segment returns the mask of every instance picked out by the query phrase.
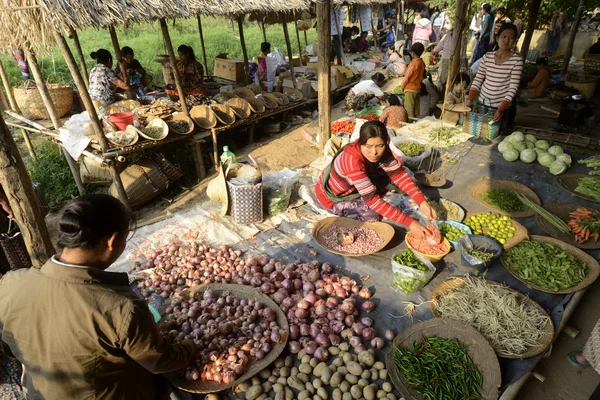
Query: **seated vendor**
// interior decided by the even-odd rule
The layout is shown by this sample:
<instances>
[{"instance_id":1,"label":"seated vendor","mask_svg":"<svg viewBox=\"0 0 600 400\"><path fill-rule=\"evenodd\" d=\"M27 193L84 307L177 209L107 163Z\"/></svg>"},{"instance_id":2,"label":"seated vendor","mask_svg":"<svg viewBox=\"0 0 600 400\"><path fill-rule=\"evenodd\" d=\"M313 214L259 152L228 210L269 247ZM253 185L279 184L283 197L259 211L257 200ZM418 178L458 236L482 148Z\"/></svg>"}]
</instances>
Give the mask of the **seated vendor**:
<instances>
[{"instance_id":1,"label":"seated vendor","mask_svg":"<svg viewBox=\"0 0 600 400\"><path fill-rule=\"evenodd\" d=\"M178 46L178 53L180 60L177 64L177 69L180 75L182 85L187 94L196 94L196 92L202 95L204 91L203 86L203 79L204 73L203 66L196 59L193 49L189 46L185 45Z\"/></svg>"},{"instance_id":2,"label":"seated vendor","mask_svg":"<svg viewBox=\"0 0 600 400\"><path fill-rule=\"evenodd\" d=\"M356 46L356 50L358 53L362 53L368 51L369 49L369 44L367 39L368 35L368 31L363 31L355 40Z\"/></svg>"},{"instance_id":3,"label":"seated vendor","mask_svg":"<svg viewBox=\"0 0 600 400\"><path fill-rule=\"evenodd\" d=\"M267 57L266 56L271 52L271 44L268 42L262 42L261 45L261 52L259 56Z\"/></svg>"},{"instance_id":4,"label":"seated vendor","mask_svg":"<svg viewBox=\"0 0 600 400\"><path fill-rule=\"evenodd\" d=\"M335 156L328 167L322 172L316 187L316 194L321 205L336 215L352 218L361 221L376 221L384 217L406 226L414 234L420 237L428 235L428 230L418 222L384 200L382 194L388 184L393 183L413 199L419 206L423 214L429 219L436 219L437 215L399 161L392 154L389 144L390 139L385 125L379 121L368 121L361 126L359 139L355 142L345 146Z\"/></svg>"},{"instance_id":5,"label":"seated vendor","mask_svg":"<svg viewBox=\"0 0 600 400\"><path fill-rule=\"evenodd\" d=\"M112 70L113 64L113 59L111 54L108 50L100 49L91 53L91 58L97 60L96 66L90 71L89 80L89 94L99 114L106 116L115 113L131 111L140 106L139 102L131 100L125 100L117 94L117 87L125 91L132 89L136 90L137 86L124 81L118 77L116 73Z\"/></svg>"},{"instance_id":6,"label":"seated vendor","mask_svg":"<svg viewBox=\"0 0 600 400\"><path fill-rule=\"evenodd\" d=\"M130 47L126 46L121 49L121 59L119 65L115 68L115 72L120 79L125 80L121 73L123 68L129 77L129 83L137 85L138 87L137 93L138 97L145 95L145 88L152 82L152 78L145 70L134 56L134 50Z\"/></svg>"},{"instance_id":7,"label":"seated vendor","mask_svg":"<svg viewBox=\"0 0 600 400\"><path fill-rule=\"evenodd\" d=\"M393 46L389 46L387 50L388 56L387 60L382 62L380 66L385 68L389 73L393 77L400 77L404 76L407 68L407 64L405 60L396 52Z\"/></svg>"},{"instance_id":8,"label":"seated vendor","mask_svg":"<svg viewBox=\"0 0 600 400\"><path fill-rule=\"evenodd\" d=\"M383 123L388 127L394 129L398 129L402 127L408 120L407 113L403 106L399 96L395 95L390 95L387 99L387 107L383 111L379 119Z\"/></svg>"},{"instance_id":9,"label":"seated vendor","mask_svg":"<svg viewBox=\"0 0 600 400\"><path fill-rule=\"evenodd\" d=\"M551 77L551 72L548 66L548 57L540 57L536 62L536 64L538 71L532 81L528 83L527 88L527 95L531 98L535 98L544 97Z\"/></svg>"},{"instance_id":10,"label":"seated vendor","mask_svg":"<svg viewBox=\"0 0 600 400\"><path fill-rule=\"evenodd\" d=\"M371 76L371 79L361 81L354 86L348 93L345 100L346 106L350 113L356 112L366 107L369 101L370 100L375 97L380 100L385 100L385 95L381 88L385 80L385 77L382 73L378 72Z\"/></svg>"},{"instance_id":11,"label":"seated vendor","mask_svg":"<svg viewBox=\"0 0 600 400\"><path fill-rule=\"evenodd\" d=\"M113 197L105 194L93 194L80 197L65 208L58 223L58 245L63 249L61 254L53 256L40 268L29 268L8 272L0 281L0 347L5 354L18 359L26 369L24 381L30 399L148 399L165 398L157 396L161 377L156 375L189 367L197 352L197 347L192 339L169 343L162 336L147 303L132 291L127 273L105 271L118 259L125 249L132 218L123 204Z\"/></svg>"},{"instance_id":12,"label":"seated vendor","mask_svg":"<svg viewBox=\"0 0 600 400\"><path fill-rule=\"evenodd\" d=\"M465 93L466 89L469 87L471 80L470 76L463 72L457 74L452 82L452 87L450 91L447 96L445 103L448 104L457 104L464 103L466 98Z\"/></svg>"}]
</instances>

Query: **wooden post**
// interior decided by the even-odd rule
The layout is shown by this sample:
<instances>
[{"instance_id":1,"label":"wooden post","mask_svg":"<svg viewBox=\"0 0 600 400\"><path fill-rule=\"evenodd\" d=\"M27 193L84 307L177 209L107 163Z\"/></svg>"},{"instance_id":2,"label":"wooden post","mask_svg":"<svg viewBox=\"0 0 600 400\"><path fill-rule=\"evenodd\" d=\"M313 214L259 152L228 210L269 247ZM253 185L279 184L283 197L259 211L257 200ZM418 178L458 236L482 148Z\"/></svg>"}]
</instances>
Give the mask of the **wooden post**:
<instances>
[{"instance_id":1,"label":"wooden post","mask_svg":"<svg viewBox=\"0 0 600 400\"><path fill-rule=\"evenodd\" d=\"M204 75L207 76L208 74L208 68L206 52L205 48L205 44L203 34L203 30L202 26L201 17L199 13L197 16L198 27L203 58L204 66Z\"/></svg>"},{"instance_id":2,"label":"wooden post","mask_svg":"<svg viewBox=\"0 0 600 400\"><path fill-rule=\"evenodd\" d=\"M316 3L318 44L317 52L318 58L318 107L320 146L322 151L330 137L331 107L330 101L331 99L331 84L330 79L331 69L330 64L331 28L331 0L318 0Z\"/></svg>"},{"instance_id":3,"label":"wooden post","mask_svg":"<svg viewBox=\"0 0 600 400\"><path fill-rule=\"evenodd\" d=\"M248 66L248 56L246 46L243 29L243 16L239 16L238 19L238 29L240 37L240 42L242 49L244 61L244 69L246 77L246 83L250 83L249 71ZM218 160L217 163L218 165Z\"/></svg>"},{"instance_id":4,"label":"wooden post","mask_svg":"<svg viewBox=\"0 0 600 400\"><path fill-rule=\"evenodd\" d=\"M578 8L576 12L573 24L571 28L569 40L566 50L562 67L561 72L561 77L567 75L569 62L572 54L574 43L581 20L585 6L585 0L580 0Z\"/></svg>"},{"instance_id":5,"label":"wooden post","mask_svg":"<svg viewBox=\"0 0 600 400\"><path fill-rule=\"evenodd\" d=\"M340 27L339 20L339 10L340 10L342 6L338 7L334 7L334 11L335 15L334 20L337 31L338 41L339 39L340 50L341 54L340 54L339 58L341 61L342 65L345 65L344 53L342 35L342 30L341 30L344 26Z\"/></svg>"},{"instance_id":6,"label":"wooden post","mask_svg":"<svg viewBox=\"0 0 600 400\"><path fill-rule=\"evenodd\" d=\"M89 77L86 64L84 55L81 46L76 30L73 29L69 31L72 35L73 42L75 46L76 53L78 58L80 67L80 71L87 87L89 83Z\"/></svg>"},{"instance_id":7,"label":"wooden post","mask_svg":"<svg viewBox=\"0 0 600 400\"><path fill-rule=\"evenodd\" d=\"M450 78L448 82L457 74L460 68L460 67L462 36L466 24L466 20L468 5L468 0L457 0L456 13L453 27L452 42L452 64L450 67ZM446 95L451 85L447 83L446 88Z\"/></svg>"},{"instance_id":8,"label":"wooden post","mask_svg":"<svg viewBox=\"0 0 600 400\"><path fill-rule=\"evenodd\" d=\"M129 83L129 78L126 70L124 66L121 62L121 50L117 35L115 30L113 26L109 26L109 31L115 54L116 61L119 66L124 83Z\"/></svg>"},{"instance_id":9,"label":"wooden post","mask_svg":"<svg viewBox=\"0 0 600 400\"><path fill-rule=\"evenodd\" d=\"M265 27L264 16L263 19L261 22L261 26L263 37L263 42L267 42L266 29Z\"/></svg>"},{"instance_id":10,"label":"wooden post","mask_svg":"<svg viewBox=\"0 0 600 400\"><path fill-rule=\"evenodd\" d=\"M76 62L70 49L63 35L58 30L53 30L53 34L58 46L62 53L68 67L74 79L84 105L92 122L92 126L102 149L103 153L107 152L109 148L108 142L104 134L102 122L101 123L82 76L76 65ZM109 166L113 181L117 191L120 201L125 205L128 210L132 210L118 170L114 162L110 162Z\"/></svg>"},{"instance_id":11,"label":"wooden post","mask_svg":"<svg viewBox=\"0 0 600 400\"><path fill-rule=\"evenodd\" d=\"M302 54L301 44L300 37L298 29L297 21L295 19L294 21L294 25L296 32L298 46L299 52L300 66L302 66L303 65Z\"/></svg>"},{"instance_id":12,"label":"wooden post","mask_svg":"<svg viewBox=\"0 0 600 400\"><path fill-rule=\"evenodd\" d=\"M287 18L285 14L283 14L283 26L284 36L286 44L291 71L293 87L297 89L297 84L295 75L294 71L293 58L293 53L291 45L290 40L287 24Z\"/></svg>"},{"instance_id":13,"label":"wooden post","mask_svg":"<svg viewBox=\"0 0 600 400\"><path fill-rule=\"evenodd\" d=\"M526 60L530 46L530 45L535 28L538 15L541 5L542 0L532 0L529 4L529 12L527 25L526 32L523 43L521 47L521 54L524 60L525 58Z\"/></svg>"},{"instance_id":14,"label":"wooden post","mask_svg":"<svg viewBox=\"0 0 600 400\"><path fill-rule=\"evenodd\" d=\"M9 81L5 70L1 61L0 62L0 79L2 80L8 99L11 110L15 112L20 113L20 111L15 99L13 91ZM28 133L24 129L20 129L22 135L29 153L32 158L36 160L36 154L32 144Z\"/></svg>"},{"instance_id":15,"label":"wooden post","mask_svg":"<svg viewBox=\"0 0 600 400\"><path fill-rule=\"evenodd\" d=\"M7 99L3 91L0 88L0 110L5 110L10 109L10 107Z\"/></svg>"},{"instance_id":16,"label":"wooden post","mask_svg":"<svg viewBox=\"0 0 600 400\"><path fill-rule=\"evenodd\" d=\"M189 112L188 107L185 101L185 95L181 81L178 69L176 67L177 64L170 36L166 22L164 18L160 20L160 24L170 61L173 68L175 82L176 86L179 96L182 109L185 115L189 117Z\"/></svg>"},{"instance_id":17,"label":"wooden post","mask_svg":"<svg viewBox=\"0 0 600 400\"><path fill-rule=\"evenodd\" d=\"M13 139L2 117L0 115L0 184L7 197L17 223L34 267L40 267L55 253L43 215L27 171Z\"/></svg>"}]
</instances>

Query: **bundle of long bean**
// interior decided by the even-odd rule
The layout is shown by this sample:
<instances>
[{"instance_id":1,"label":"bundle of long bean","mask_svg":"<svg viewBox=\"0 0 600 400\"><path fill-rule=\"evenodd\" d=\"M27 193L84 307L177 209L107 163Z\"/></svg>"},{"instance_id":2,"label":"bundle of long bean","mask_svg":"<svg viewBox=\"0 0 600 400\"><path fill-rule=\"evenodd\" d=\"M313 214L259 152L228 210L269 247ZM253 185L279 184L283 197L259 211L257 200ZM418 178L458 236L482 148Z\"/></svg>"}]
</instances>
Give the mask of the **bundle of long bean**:
<instances>
[{"instance_id":1,"label":"bundle of long bean","mask_svg":"<svg viewBox=\"0 0 600 400\"><path fill-rule=\"evenodd\" d=\"M482 279L466 277L464 286L454 289L437 300L436 309L442 317L463 321L478 330L490 343L499 356L517 356L522 354L530 348L540 344L545 335L544 327L550 319L536 307L525 301L521 302L517 297L517 293L501 285L487 283Z\"/></svg>"},{"instance_id":2,"label":"bundle of long bean","mask_svg":"<svg viewBox=\"0 0 600 400\"><path fill-rule=\"evenodd\" d=\"M434 336L421 339L413 344L414 351L399 347L395 347L394 362L397 369L404 379L405 383L417 391L424 399L433 400L448 400L481 399L480 391L483 383L483 378L462 344L455 339L438 338Z\"/></svg>"},{"instance_id":3,"label":"bundle of long bean","mask_svg":"<svg viewBox=\"0 0 600 400\"><path fill-rule=\"evenodd\" d=\"M517 197L521 200L523 204L530 208L541 216L563 233L569 233L571 229L569 227L567 223L555 215L551 213L541 206L537 204L524 195L517 193Z\"/></svg>"}]
</instances>

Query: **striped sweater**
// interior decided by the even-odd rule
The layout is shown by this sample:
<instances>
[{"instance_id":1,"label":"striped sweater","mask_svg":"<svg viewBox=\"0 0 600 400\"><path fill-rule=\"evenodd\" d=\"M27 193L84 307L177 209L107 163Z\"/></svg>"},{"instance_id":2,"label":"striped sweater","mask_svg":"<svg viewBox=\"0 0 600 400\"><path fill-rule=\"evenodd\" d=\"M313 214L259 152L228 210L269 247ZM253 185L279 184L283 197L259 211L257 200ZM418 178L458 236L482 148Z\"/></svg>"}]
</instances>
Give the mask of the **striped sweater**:
<instances>
[{"instance_id":1,"label":"striped sweater","mask_svg":"<svg viewBox=\"0 0 600 400\"><path fill-rule=\"evenodd\" d=\"M408 227L413 219L382 199L378 192L376 187L367 176L367 172L372 165L362 154L357 141L345 147L342 154L335 158L330 174L328 185L329 190L335 195L341 197L358 192L362 197L369 208L386 218ZM426 199L406 172L401 163L394 158L389 148L378 164L385 172L396 186L406 193L419 205ZM323 186L323 179L324 169L316 186L317 197L322 205L328 209L333 208L334 202L328 198Z\"/></svg>"},{"instance_id":2,"label":"striped sweater","mask_svg":"<svg viewBox=\"0 0 600 400\"><path fill-rule=\"evenodd\" d=\"M496 64L495 59L495 52L488 52L483 57L479 69L471 87L469 98L472 102L479 92L479 101L486 106L490 106L505 111L508 107L516 95L519 87L523 66L522 58L518 54L514 54L510 59L501 64Z\"/></svg>"}]
</instances>

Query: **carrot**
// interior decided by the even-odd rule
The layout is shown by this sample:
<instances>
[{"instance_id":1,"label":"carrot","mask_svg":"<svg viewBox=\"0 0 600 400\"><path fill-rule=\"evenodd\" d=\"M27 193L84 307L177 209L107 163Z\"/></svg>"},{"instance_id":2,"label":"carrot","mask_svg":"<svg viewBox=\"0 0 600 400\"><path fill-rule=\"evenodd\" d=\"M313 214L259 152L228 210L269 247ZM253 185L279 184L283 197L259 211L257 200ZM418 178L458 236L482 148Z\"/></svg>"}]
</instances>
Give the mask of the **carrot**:
<instances>
[{"instance_id":1,"label":"carrot","mask_svg":"<svg viewBox=\"0 0 600 400\"><path fill-rule=\"evenodd\" d=\"M590 231L588 230L583 231L585 232L584 235L584 239L587 241L588 240L590 235Z\"/></svg>"},{"instance_id":2,"label":"carrot","mask_svg":"<svg viewBox=\"0 0 600 400\"><path fill-rule=\"evenodd\" d=\"M600 233L594 233L594 240L597 242L600 237Z\"/></svg>"}]
</instances>

